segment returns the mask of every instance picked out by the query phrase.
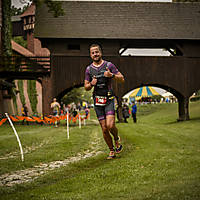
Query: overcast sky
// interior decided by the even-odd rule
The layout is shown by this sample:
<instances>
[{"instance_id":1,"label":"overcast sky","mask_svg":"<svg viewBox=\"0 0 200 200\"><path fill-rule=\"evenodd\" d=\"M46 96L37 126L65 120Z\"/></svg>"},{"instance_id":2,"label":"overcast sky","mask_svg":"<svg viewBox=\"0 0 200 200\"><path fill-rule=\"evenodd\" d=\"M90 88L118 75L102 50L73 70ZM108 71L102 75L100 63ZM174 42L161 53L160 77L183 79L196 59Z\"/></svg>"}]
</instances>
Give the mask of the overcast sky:
<instances>
[{"instance_id":1,"label":"overcast sky","mask_svg":"<svg viewBox=\"0 0 200 200\"><path fill-rule=\"evenodd\" d=\"M31 2L28 0L11 0L12 5L13 5L18 8L20 7L24 7L22 6L27 5L27 3Z\"/></svg>"}]
</instances>

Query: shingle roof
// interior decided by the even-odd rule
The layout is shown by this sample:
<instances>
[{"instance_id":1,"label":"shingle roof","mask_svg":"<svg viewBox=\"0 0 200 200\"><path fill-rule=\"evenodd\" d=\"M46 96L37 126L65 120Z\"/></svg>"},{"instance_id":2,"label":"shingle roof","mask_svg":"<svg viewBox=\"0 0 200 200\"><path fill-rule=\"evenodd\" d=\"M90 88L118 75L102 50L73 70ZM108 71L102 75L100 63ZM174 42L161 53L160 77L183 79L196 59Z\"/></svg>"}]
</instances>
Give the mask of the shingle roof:
<instances>
[{"instance_id":1,"label":"shingle roof","mask_svg":"<svg viewBox=\"0 0 200 200\"><path fill-rule=\"evenodd\" d=\"M200 3L151 3L121 2L114 2L106 1L108 2L90 1L64 1L63 4L65 15L57 18L54 18L52 14L48 13L48 9L44 6L36 9L36 13L35 36L41 38L91 38L124 39L200 39Z\"/></svg>"}]
</instances>

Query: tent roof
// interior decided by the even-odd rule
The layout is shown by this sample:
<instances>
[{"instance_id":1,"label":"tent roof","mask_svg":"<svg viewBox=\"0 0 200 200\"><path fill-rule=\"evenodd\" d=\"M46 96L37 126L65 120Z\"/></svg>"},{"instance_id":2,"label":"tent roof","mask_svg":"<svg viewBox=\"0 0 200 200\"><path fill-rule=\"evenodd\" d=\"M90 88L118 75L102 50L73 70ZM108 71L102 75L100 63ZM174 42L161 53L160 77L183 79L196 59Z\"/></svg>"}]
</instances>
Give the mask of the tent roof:
<instances>
[{"instance_id":1,"label":"tent roof","mask_svg":"<svg viewBox=\"0 0 200 200\"><path fill-rule=\"evenodd\" d=\"M145 87L141 87L136 89L131 93L129 97L148 97L156 95L160 95L155 89L150 86L143 86Z\"/></svg>"},{"instance_id":2,"label":"tent roof","mask_svg":"<svg viewBox=\"0 0 200 200\"><path fill-rule=\"evenodd\" d=\"M164 97L168 97L173 96L173 94L169 92L167 92L161 95Z\"/></svg>"}]
</instances>

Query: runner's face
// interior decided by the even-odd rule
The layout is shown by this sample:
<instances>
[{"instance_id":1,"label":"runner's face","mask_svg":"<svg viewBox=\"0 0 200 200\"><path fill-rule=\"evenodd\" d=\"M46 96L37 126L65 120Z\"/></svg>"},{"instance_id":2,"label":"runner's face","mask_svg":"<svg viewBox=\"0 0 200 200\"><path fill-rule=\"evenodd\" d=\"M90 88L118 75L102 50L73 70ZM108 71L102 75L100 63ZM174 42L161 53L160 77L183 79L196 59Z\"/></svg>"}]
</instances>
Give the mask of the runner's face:
<instances>
[{"instance_id":1,"label":"runner's face","mask_svg":"<svg viewBox=\"0 0 200 200\"><path fill-rule=\"evenodd\" d=\"M91 47L90 50L90 56L94 62L99 62L102 58L102 54L98 47Z\"/></svg>"}]
</instances>

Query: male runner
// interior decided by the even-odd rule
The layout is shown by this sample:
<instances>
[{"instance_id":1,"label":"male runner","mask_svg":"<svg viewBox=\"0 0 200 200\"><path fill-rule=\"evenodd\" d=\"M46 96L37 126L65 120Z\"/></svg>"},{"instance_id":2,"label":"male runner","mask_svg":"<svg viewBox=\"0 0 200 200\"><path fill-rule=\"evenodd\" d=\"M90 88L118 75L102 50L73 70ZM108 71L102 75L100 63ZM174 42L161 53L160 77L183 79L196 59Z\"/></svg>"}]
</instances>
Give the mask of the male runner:
<instances>
[{"instance_id":1,"label":"male runner","mask_svg":"<svg viewBox=\"0 0 200 200\"><path fill-rule=\"evenodd\" d=\"M119 82L124 82L124 78L122 74L118 70L115 65L110 62L106 61L102 59L102 51L100 46L96 44L92 44L90 47L90 56L93 62L86 68L85 77L85 81L84 86L87 91L91 90L94 86L93 94L94 102L94 106L96 113L98 119L102 129L104 139L110 150L109 155L107 159L112 159L116 157L115 153L120 153L122 150L122 146L120 142L120 139L118 135L118 130L115 125L115 115L114 100L114 96L113 91L111 85L111 80L115 80ZM115 142L116 149L115 150L110 132L113 135Z\"/></svg>"}]
</instances>

